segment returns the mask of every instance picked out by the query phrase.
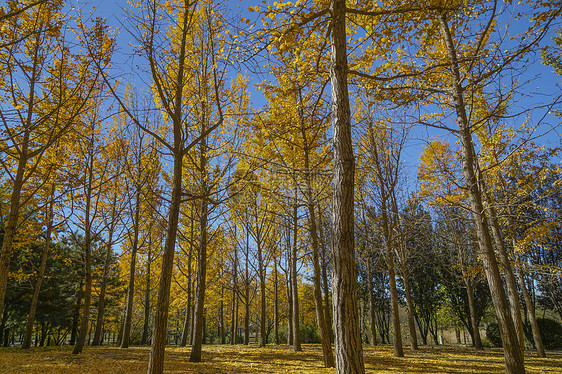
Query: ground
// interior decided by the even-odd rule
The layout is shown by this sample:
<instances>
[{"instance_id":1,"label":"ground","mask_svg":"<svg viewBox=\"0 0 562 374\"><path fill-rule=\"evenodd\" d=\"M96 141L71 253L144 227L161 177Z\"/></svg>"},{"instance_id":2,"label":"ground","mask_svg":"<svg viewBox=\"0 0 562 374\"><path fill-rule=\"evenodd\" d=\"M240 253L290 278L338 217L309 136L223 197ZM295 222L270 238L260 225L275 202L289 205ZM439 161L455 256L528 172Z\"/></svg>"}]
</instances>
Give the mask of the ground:
<instances>
[{"instance_id":1,"label":"ground","mask_svg":"<svg viewBox=\"0 0 562 374\"><path fill-rule=\"evenodd\" d=\"M203 346L203 363L188 363L190 348L168 348L166 352L165 373L199 373L204 374L235 373L304 373L311 374L328 373L335 374L335 369L322 368L321 351L319 345L303 345L303 352L295 353L290 346L271 346L267 348L221 345ZM0 373L103 374L146 373L149 351L149 347L134 347L127 349L112 347L86 347L81 355L71 355L72 346L58 347L33 348L29 350L23 350L19 348L0 348ZM481 353L469 348L453 347L423 347L417 352L406 351L406 358L393 358L391 346L375 347L363 347L367 373L387 374L392 373L414 374L421 373L441 374L462 373L479 373L483 374L504 373L502 351L497 349L487 349ZM532 352L526 352L526 362L527 374L562 374L562 351L549 351L547 359L540 359Z\"/></svg>"}]
</instances>

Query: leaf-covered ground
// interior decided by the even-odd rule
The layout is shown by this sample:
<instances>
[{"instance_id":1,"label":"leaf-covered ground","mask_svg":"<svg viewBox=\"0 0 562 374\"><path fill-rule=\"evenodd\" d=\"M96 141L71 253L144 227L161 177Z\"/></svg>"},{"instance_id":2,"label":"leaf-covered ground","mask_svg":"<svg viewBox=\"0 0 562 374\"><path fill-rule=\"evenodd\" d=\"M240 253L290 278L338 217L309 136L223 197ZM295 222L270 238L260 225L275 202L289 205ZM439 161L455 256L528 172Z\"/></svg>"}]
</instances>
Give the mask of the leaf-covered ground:
<instances>
[{"instance_id":1,"label":"leaf-covered ground","mask_svg":"<svg viewBox=\"0 0 562 374\"><path fill-rule=\"evenodd\" d=\"M172 373L303 373L335 373L335 369L322 368L320 346L305 345L303 352L295 353L289 346L271 347L263 349L251 346L204 346L203 363L188 363L190 348L167 348L166 353L165 373ZM121 374L146 372L149 352L149 347L136 347L125 349L110 347L87 347L82 355L71 355L72 347L57 347L33 348L27 351L17 348L0 348L0 373L50 373L87 374L102 373ZM364 347L367 373L430 373L435 374L448 373L504 373L502 351L496 349L479 352L466 348L423 348L417 352L406 351L406 358L393 358L391 347L380 347L376 348ZM526 366L528 374L562 374L562 352L548 352L548 358L540 359L530 352L526 352Z\"/></svg>"}]
</instances>

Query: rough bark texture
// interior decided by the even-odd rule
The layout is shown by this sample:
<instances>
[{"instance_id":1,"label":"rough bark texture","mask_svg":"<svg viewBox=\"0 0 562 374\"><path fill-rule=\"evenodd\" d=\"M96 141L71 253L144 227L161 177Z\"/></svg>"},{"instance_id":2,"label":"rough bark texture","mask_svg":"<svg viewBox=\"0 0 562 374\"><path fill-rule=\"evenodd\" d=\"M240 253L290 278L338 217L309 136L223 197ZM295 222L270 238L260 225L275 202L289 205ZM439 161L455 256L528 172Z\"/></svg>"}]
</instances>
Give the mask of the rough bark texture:
<instances>
[{"instance_id":1,"label":"rough bark texture","mask_svg":"<svg viewBox=\"0 0 562 374\"><path fill-rule=\"evenodd\" d=\"M345 0L332 0L330 6L332 14L330 33L331 41L331 53L330 76L331 84L334 163L333 232L333 278L332 283L336 363L337 373L353 374L365 372L358 318L357 282L355 269L354 220L354 158L351 134L350 109L347 82L347 57Z\"/></svg>"},{"instance_id":2,"label":"rough bark texture","mask_svg":"<svg viewBox=\"0 0 562 374\"><path fill-rule=\"evenodd\" d=\"M492 240L487 223L480 189L476 176L472 148L473 150L472 136L464 102L459 65L453 40L445 15L439 15L438 17L448 54L452 78L451 90L455 105L461 143L461 159L465 181L468 191L470 207L478 239L478 243L496 314L502 339L507 374L525 374L524 362L517 335L511 315L509 311L509 306L501 278L498 265L492 244Z\"/></svg>"},{"instance_id":3,"label":"rough bark texture","mask_svg":"<svg viewBox=\"0 0 562 374\"><path fill-rule=\"evenodd\" d=\"M154 319L154 328L151 346L148 370L148 374L161 374L163 371L169 304L170 289L171 285L173 263L178 224L178 220L181 200L182 168L182 161L181 154L179 150L179 135L176 144L177 153L174 160L172 196L168 216L168 234L165 243L162 258L162 267L160 277L158 294Z\"/></svg>"}]
</instances>

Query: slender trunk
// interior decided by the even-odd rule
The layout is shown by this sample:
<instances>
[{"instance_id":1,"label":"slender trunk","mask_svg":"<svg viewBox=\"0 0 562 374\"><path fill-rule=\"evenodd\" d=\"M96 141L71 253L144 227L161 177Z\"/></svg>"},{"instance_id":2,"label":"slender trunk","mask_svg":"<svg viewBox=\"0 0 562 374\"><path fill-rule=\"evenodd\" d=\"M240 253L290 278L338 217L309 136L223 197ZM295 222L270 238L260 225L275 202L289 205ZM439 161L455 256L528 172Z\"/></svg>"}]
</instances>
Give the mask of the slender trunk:
<instances>
[{"instance_id":1,"label":"slender trunk","mask_svg":"<svg viewBox=\"0 0 562 374\"><path fill-rule=\"evenodd\" d=\"M85 273L84 282L85 287L84 298L84 304L80 327L77 340L72 353L74 354L78 354L82 352L88 333L92 291L92 271L91 267L92 263L91 254L92 237L91 226L91 203L93 191L94 173L94 156L92 153L92 149L90 149L90 158L88 166L88 171L87 184L85 192L86 203L85 206L84 233L84 244L85 260L84 269ZM90 146L93 149L93 141L92 139Z\"/></svg>"},{"instance_id":2,"label":"slender trunk","mask_svg":"<svg viewBox=\"0 0 562 374\"><path fill-rule=\"evenodd\" d=\"M472 285L469 279L468 280L466 276L464 279L469 305L471 324L473 332L472 336L474 345L476 349L481 350L483 349L482 342L479 330L477 319L476 308L474 298L474 293Z\"/></svg>"},{"instance_id":3,"label":"slender trunk","mask_svg":"<svg viewBox=\"0 0 562 374\"><path fill-rule=\"evenodd\" d=\"M134 296L134 290L136 266L136 260L138 248L140 220L141 200L140 201L141 193L141 186L136 184L135 202L136 206L135 206L133 226L133 239L131 253L127 299L126 309L123 329L123 333L120 348L129 348L132 320ZM138 179L135 183L141 183ZM136 178L140 178L138 174Z\"/></svg>"},{"instance_id":4,"label":"slender trunk","mask_svg":"<svg viewBox=\"0 0 562 374\"><path fill-rule=\"evenodd\" d=\"M187 294L186 307L183 328L180 346L185 347L187 343L188 337L190 337L190 331L191 323L190 319L191 315L191 295L192 279L191 281L192 273L192 257L193 251L194 229L194 221L193 208L190 213L190 241L188 257L187 272ZM190 338L190 344L192 341Z\"/></svg>"},{"instance_id":5,"label":"slender trunk","mask_svg":"<svg viewBox=\"0 0 562 374\"><path fill-rule=\"evenodd\" d=\"M524 297L526 308L528 314L532 332L533 338L537 352L538 357L546 358L546 354L540 333L539 331L534 308L531 298L526 286L523 267L519 256L517 253L516 257L517 261L519 283ZM515 248L515 242L514 245Z\"/></svg>"},{"instance_id":6,"label":"slender trunk","mask_svg":"<svg viewBox=\"0 0 562 374\"><path fill-rule=\"evenodd\" d=\"M147 257L146 270L146 279L144 297L144 317L143 330L141 340L141 345L145 345L148 344L149 325L150 313L150 301L151 279L151 264L152 260L151 256L152 252L152 236L153 235L149 234L149 240Z\"/></svg>"},{"instance_id":7,"label":"slender trunk","mask_svg":"<svg viewBox=\"0 0 562 374\"><path fill-rule=\"evenodd\" d=\"M467 186L470 205L477 235L480 252L491 293L504 348L504 355L507 374L525 374L525 369L523 356L513 321L509 311L509 307L491 240L490 233L487 224L481 193L474 170L474 166L472 136L464 102L459 65L452 36L444 15L440 15L437 19L440 23L448 54L451 67L452 79L452 91L459 127L462 153L461 158L466 186Z\"/></svg>"},{"instance_id":8,"label":"slender trunk","mask_svg":"<svg viewBox=\"0 0 562 374\"><path fill-rule=\"evenodd\" d=\"M76 341L78 334L78 326L80 315L80 309L82 298L82 289L84 285L84 281L85 280L81 279L77 294L77 299L75 308L73 312L73 319L71 332L71 336L69 344L74 345Z\"/></svg>"},{"instance_id":9,"label":"slender trunk","mask_svg":"<svg viewBox=\"0 0 562 374\"><path fill-rule=\"evenodd\" d=\"M237 271L238 255L236 243L235 242L234 249L234 260L232 266L233 266L232 279L232 310L231 323L230 344L233 345L237 343L237 282ZM235 229L234 237L236 238L236 227Z\"/></svg>"},{"instance_id":10,"label":"slender trunk","mask_svg":"<svg viewBox=\"0 0 562 374\"><path fill-rule=\"evenodd\" d=\"M101 282L96 326L92 343L93 346L101 345L104 321L105 307L105 298L107 286L107 280L110 267L112 250L113 236L115 226L114 224L116 216L116 195L114 195L112 205L111 222L108 235L108 240L106 244L106 249L103 272Z\"/></svg>"},{"instance_id":11,"label":"slender trunk","mask_svg":"<svg viewBox=\"0 0 562 374\"><path fill-rule=\"evenodd\" d=\"M200 362L203 339L204 305L206 282L207 260L207 239L208 202L207 201L209 192L207 185L207 161L206 154L207 150L206 137L203 137L201 141L200 154L200 164L199 168L201 172L201 189L202 193L200 219L200 233L197 263L197 280L195 296L195 315L194 338L193 344L189 360L191 362ZM202 126L202 134L205 130L205 126ZM205 113L205 108L203 105L203 113Z\"/></svg>"},{"instance_id":12,"label":"slender trunk","mask_svg":"<svg viewBox=\"0 0 562 374\"><path fill-rule=\"evenodd\" d=\"M291 240L290 231L291 230L287 229L287 253L288 273L286 276L288 308L288 323L287 344L292 347L294 335L293 332L293 308L292 285L292 279L293 281L292 272L292 259Z\"/></svg>"},{"instance_id":13,"label":"slender trunk","mask_svg":"<svg viewBox=\"0 0 562 374\"><path fill-rule=\"evenodd\" d=\"M309 223L309 228L312 247L313 279L314 297L317 321L323 354L324 364L326 368L335 367L335 363L328 328L327 322L325 317L322 299L321 280L321 271L319 261L319 243L314 202L309 160L309 154L308 141L304 123L301 123L301 133L304 145L305 192L307 203ZM304 116L301 112L301 121Z\"/></svg>"},{"instance_id":14,"label":"slender trunk","mask_svg":"<svg viewBox=\"0 0 562 374\"><path fill-rule=\"evenodd\" d=\"M328 333L330 338L330 342L333 342L334 340L333 324L331 314L331 305L329 296L330 292L329 291L327 270L328 266L326 259L326 253L328 250L325 245L324 237L321 222L318 226L319 230L319 239L323 242L322 249L323 249L321 257L322 283L324 298L324 313L327 325L328 325ZM319 207L318 212L319 212L318 217L321 217L321 212Z\"/></svg>"},{"instance_id":15,"label":"slender trunk","mask_svg":"<svg viewBox=\"0 0 562 374\"><path fill-rule=\"evenodd\" d=\"M365 372L363 355L358 323L357 281L355 268L354 219L354 174L355 164L351 134L351 121L347 79L346 5L346 0L331 0L330 7L332 15L330 32L331 40L331 52L330 75L331 85L334 164L333 189L333 271L332 284L335 331L336 368L338 373L355 374Z\"/></svg>"},{"instance_id":16,"label":"slender trunk","mask_svg":"<svg viewBox=\"0 0 562 374\"><path fill-rule=\"evenodd\" d=\"M278 279L277 260L274 256L274 332L275 344L278 345L280 344L279 335L279 304Z\"/></svg>"},{"instance_id":17,"label":"slender trunk","mask_svg":"<svg viewBox=\"0 0 562 374\"><path fill-rule=\"evenodd\" d=\"M27 320L25 333L22 345L23 350L31 347L31 340L33 331L33 327L35 319L35 315L38 303L40 289L44 278L49 251L50 251L54 212L54 198L55 186L53 185L51 190L49 207L46 215L47 227L45 241L42 254L38 277L37 281L35 285L30 308Z\"/></svg>"},{"instance_id":18,"label":"slender trunk","mask_svg":"<svg viewBox=\"0 0 562 374\"><path fill-rule=\"evenodd\" d=\"M173 264L178 224L178 220L181 201L182 171L182 152L179 126L174 125L174 161L172 187L171 199L168 216L168 223L167 236L162 257L162 266L159 283L159 287L154 318L154 328L152 339L148 369L148 374L161 374L163 370L167 328L167 323L169 308L169 302Z\"/></svg>"},{"instance_id":19,"label":"slender trunk","mask_svg":"<svg viewBox=\"0 0 562 374\"><path fill-rule=\"evenodd\" d=\"M221 296L219 312L219 332L221 339L221 344L225 344L226 342L225 332L224 321L224 303L223 299L224 295L224 286L222 286L221 289Z\"/></svg>"},{"instance_id":20,"label":"slender trunk","mask_svg":"<svg viewBox=\"0 0 562 374\"><path fill-rule=\"evenodd\" d=\"M367 289L369 306L371 330L371 344L374 346L377 346L376 328L375 307L373 291L373 286L371 268L371 260L370 255L367 264L367 275L368 291Z\"/></svg>"},{"instance_id":21,"label":"slender trunk","mask_svg":"<svg viewBox=\"0 0 562 374\"><path fill-rule=\"evenodd\" d=\"M295 190L295 197L293 213L293 236L291 265L292 283L292 289L291 291L293 299L293 310L292 314L293 320L293 348L295 352L302 351L301 340L299 313L298 283L297 266L298 251L297 240L297 221L298 217L296 193L296 187Z\"/></svg>"},{"instance_id":22,"label":"slender trunk","mask_svg":"<svg viewBox=\"0 0 562 374\"><path fill-rule=\"evenodd\" d=\"M524 354L524 332L517 284L501 232L496 211L491 202L483 186L481 186L482 196L488 207L489 214L488 219L490 224L493 237L502 267L504 271L510 311L523 356ZM480 182L483 183L483 177L477 165L477 175ZM473 157L476 161L476 154L472 148Z\"/></svg>"},{"instance_id":23,"label":"slender trunk","mask_svg":"<svg viewBox=\"0 0 562 374\"><path fill-rule=\"evenodd\" d=\"M411 296L410 287L408 277L408 273L407 269L403 268L404 280L404 287L407 304L408 320L409 331L410 335L411 347L412 350L418 350L418 347L416 330L413 311L413 302Z\"/></svg>"}]
</instances>

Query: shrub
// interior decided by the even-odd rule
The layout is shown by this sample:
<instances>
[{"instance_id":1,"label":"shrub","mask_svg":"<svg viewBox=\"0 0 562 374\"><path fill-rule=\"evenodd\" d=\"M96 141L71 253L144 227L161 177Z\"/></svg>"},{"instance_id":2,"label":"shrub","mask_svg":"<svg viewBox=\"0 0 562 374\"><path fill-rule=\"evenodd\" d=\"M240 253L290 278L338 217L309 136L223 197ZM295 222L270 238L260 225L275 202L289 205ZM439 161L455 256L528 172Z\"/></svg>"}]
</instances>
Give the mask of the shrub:
<instances>
[{"instance_id":1,"label":"shrub","mask_svg":"<svg viewBox=\"0 0 562 374\"><path fill-rule=\"evenodd\" d=\"M555 349L562 348L562 325L556 321L548 318L537 318L537 322L543 344L546 349Z\"/></svg>"},{"instance_id":2,"label":"shrub","mask_svg":"<svg viewBox=\"0 0 562 374\"><path fill-rule=\"evenodd\" d=\"M491 343L494 347L502 347L502 342L501 335L499 329L498 323L494 322L490 322L492 323L489 323L486 329L486 337Z\"/></svg>"}]
</instances>

